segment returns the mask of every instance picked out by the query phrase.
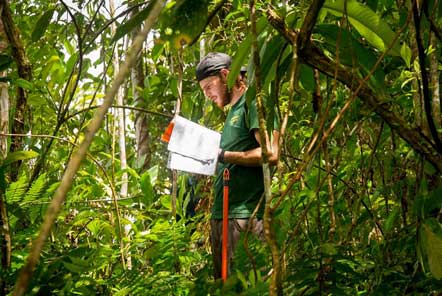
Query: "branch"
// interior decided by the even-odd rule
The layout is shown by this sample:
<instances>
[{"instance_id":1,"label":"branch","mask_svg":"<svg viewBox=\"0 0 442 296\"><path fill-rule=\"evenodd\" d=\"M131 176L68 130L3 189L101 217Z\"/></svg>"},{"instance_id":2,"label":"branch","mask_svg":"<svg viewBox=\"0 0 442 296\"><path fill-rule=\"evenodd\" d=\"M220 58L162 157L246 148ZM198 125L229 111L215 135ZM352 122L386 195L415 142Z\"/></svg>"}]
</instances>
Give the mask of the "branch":
<instances>
[{"instance_id":1,"label":"branch","mask_svg":"<svg viewBox=\"0 0 442 296\"><path fill-rule=\"evenodd\" d=\"M442 154L434 154L434 148L431 143L426 142L419 128L414 128L410 127L404 118L395 113L393 106L386 101L381 101L371 89L366 85L362 85L359 91L358 95L361 100L370 107L394 130L417 152L423 156L440 172L442 172ZM305 63L319 70L330 77L334 77L334 70L337 70L337 79L352 90L356 89L355 81L360 81L360 78L348 69L336 63L330 59L316 46L310 42L306 46L300 53L301 57ZM283 20L272 10L268 10L268 19L270 24L285 38L293 44L296 37L297 33L291 29L287 27Z\"/></svg>"},{"instance_id":2,"label":"branch","mask_svg":"<svg viewBox=\"0 0 442 296\"><path fill-rule=\"evenodd\" d=\"M313 27L315 26L319 12L323 5L325 1L326 0L313 0L312 4L311 4L307 13L304 19L304 21L299 33L298 44L298 50L302 50L305 44L309 43L310 39L310 37L313 31Z\"/></svg>"},{"instance_id":3,"label":"branch","mask_svg":"<svg viewBox=\"0 0 442 296\"><path fill-rule=\"evenodd\" d=\"M263 175L265 204L264 207L264 215L263 219L264 235L271 251L273 271L269 288L269 295L272 296L282 295L283 293L281 278L281 265L279 249L276 238L275 231L273 227L274 221L273 212L271 208L272 197L271 186L271 177L269 163L269 151L268 149L270 141L269 135L266 128L266 120L264 114L265 111L264 106L262 90L261 71L259 51L257 28L256 8L254 0L250 0L249 6L250 10L250 15L252 42L252 57L255 68L254 74L256 89L256 105L258 113L260 143L261 149ZM278 153L276 150L272 153Z\"/></svg>"},{"instance_id":4,"label":"branch","mask_svg":"<svg viewBox=\"0 0 442 296\"><path fill-rule=\"evenodd\" d=\"M70 84L71 85L70 81L74 76L75 70L75 66L71 71L63 92L59 106L57 114L57 120L64 117L67 111L68 113L69 106L72 101L74 97L75 91L78 85L83 66L83 40L81 34L81 30L74 16L69 7L65 4L63 0L60 0L70 16L74 25L78 41L77 40L78 48L78 57L75 63L76 65L78 62L78 74L75 78L75 81L69 95L69 99L66 104L65 108L63 110L63 105L65 97L69 94L67 94Z\"/></svg>"},{"instance_id":5,"label":"branch","mask_svg":"<svg viewBox=\"0 0 442 296\"><path fill-rule=\"evenodd\" d=\"M132 110L153 115L169 118L173 118L174 115L172 114L163 113L155 111L145 109L136 107L128 106L112 105L111 108L119 108ZM82 113L87 112L91 110L99 108L101 106L92 106L88 107L71 114L63 119L62 122L65 122L78 115Z\"/></svg>"}]
</instances>

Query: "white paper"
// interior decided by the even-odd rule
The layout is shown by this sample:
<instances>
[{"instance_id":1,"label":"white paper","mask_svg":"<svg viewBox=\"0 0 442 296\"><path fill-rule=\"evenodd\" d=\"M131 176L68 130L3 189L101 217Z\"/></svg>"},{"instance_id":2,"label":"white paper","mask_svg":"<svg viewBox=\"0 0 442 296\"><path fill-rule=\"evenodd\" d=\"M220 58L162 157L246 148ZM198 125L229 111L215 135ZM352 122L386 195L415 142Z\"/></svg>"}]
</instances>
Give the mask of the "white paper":
<instances>
[{"instance_id":1,"label":"white paper","mask_svg":"<svg viewBox=\"0 0 442 296\"><path fill-rule=\"evenodd\" d=\"M174 126L168 146L170 152L168 164L168 168L194 173L208 175L213 175L215 172L221 136L219 133L204 127L177 115L174 120Z\"/></svg>"}]
</instances>

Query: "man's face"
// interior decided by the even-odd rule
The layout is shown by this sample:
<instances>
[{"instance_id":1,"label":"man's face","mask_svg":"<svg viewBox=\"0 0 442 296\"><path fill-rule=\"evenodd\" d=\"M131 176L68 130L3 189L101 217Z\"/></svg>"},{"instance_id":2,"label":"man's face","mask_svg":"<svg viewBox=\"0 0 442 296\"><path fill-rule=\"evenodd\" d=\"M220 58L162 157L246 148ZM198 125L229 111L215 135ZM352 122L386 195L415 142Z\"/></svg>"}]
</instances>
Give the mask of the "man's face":
<instances>
[{"instance_id":1,"label":"man's face","mask_svg":"<svg viewBox=\"0 0 442 296\"><path fill-rule=\"evenodd\" d=\"M230 102L229 93L228 95L227 86L223 75L220 71L220 74L215 76L210 76L200 81L199 84L206 98L210 99L213 102L221 109Z\"/></svg>"}]
</instances>

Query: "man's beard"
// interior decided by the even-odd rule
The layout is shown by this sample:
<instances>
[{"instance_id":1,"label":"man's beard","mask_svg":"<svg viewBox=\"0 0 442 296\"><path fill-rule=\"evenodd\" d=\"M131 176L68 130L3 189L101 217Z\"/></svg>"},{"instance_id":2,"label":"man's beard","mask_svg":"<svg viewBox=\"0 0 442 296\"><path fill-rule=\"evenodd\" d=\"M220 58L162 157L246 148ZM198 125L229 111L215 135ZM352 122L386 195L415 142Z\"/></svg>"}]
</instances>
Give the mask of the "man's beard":
<instances>
[{"instance_id":1,"label":"man's beard","mask_svg":"<svg viewBox=\"0 0 442 296\"><path fill-rule=\"evenodd\" d=\"M222 77L221 76L221 81L224 86L223 97L225 98L226 104L224 105L230 104L230 103L232 99L232 89L229 89L227 83L226 79Z\"/></svg>"}]
</instances>

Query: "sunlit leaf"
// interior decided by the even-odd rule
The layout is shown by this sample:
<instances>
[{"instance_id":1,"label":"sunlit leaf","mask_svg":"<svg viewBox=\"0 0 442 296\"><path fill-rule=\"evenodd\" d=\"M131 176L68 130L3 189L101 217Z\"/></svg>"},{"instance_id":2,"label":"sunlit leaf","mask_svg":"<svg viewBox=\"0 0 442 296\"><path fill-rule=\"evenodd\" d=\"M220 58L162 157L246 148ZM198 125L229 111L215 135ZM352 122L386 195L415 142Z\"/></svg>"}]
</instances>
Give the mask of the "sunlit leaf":
<instances>
[{"instance_id":1,"label":"sunlit leaf","mask_svg":"<svg viewBox=\"0 0 442 296\"><path fill-rule=\"evenodd\" d=\"M411 66L411 62L412 54L411 49L404 43L401 47L400 54L402 58L406 63L407 67L409 67Z\"/></svg>"},{"instance_id":2,"label":"sunlit leaf","mask_svg":"<svg viewBox=\"0 0 442 296\"><path fill-rule=\"evenodd\" d=\"M161 205L165 208L169 210L171 210L172 206L171 205L171 195L163 195L162 197L161 195L160 202L161 200Z\"/></svg>"},{"instance_id":3,"label":"sunlit leaf","mask_svg":"<svg viewBox=\"0 0 442 296\"><path fill-rule=\"evenodd\" d=\"M34 158L38 156L39 155L37 152L30 150L28 151L18 151L10 153L6 157L1 165L3 167L8 165L14 162L29 159Z\"/></svg>"},{"instance_id":4,"label":"sunlit leaf","mask_svg":"<svg viewBox=\"0 0 442 296\"><path fill-rule=\"evenodd\" d=\"M24 198L27 186L27 179L25 176L21 176L18 180L10 184L6 191L6 201L9 203L14 203L23 200Z\"/></svg>"},{"instance_id":5,"label":"sunlit leaf","mask_svg":"<svg viewBox=\"0 0 442 296\"><path fill-rule=\"evenodd\" d=\"M210 1L206 0L195 1L193 0L178 0L176 4L170 7L170 11L162 16L163 31L162 38L171 42L172 48L178 49L185 45L191 44L195 39L198 36L203 32L208 18L208 9Z\"/></svg>"}]
</instances>

